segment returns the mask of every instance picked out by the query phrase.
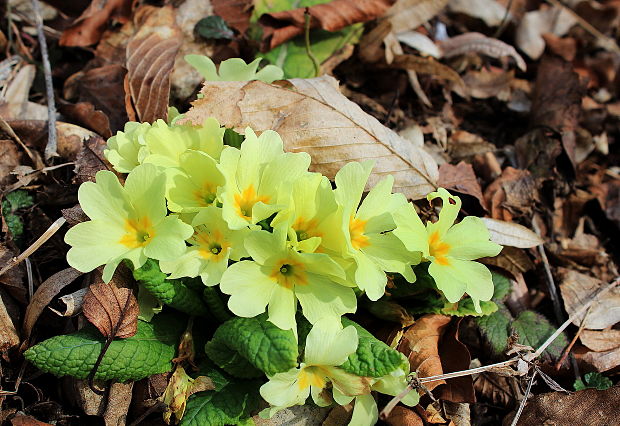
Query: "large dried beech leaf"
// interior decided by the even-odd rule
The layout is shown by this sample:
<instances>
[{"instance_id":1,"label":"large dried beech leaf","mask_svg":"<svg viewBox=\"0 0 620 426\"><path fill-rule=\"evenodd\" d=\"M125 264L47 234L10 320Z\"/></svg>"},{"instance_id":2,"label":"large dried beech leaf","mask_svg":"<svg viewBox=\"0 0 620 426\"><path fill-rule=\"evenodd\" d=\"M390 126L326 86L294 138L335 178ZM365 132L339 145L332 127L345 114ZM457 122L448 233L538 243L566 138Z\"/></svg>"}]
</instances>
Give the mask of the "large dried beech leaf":
<instances>
[{"instance_id":1,"label":"large dried beech leaf","mask_svg":"<svg viewBox=\"0 0 620 426\"><path fill-rule=\"evenodd\" d=\"M334 0L329 2L312 6L308 8L303 7L291 10L270 13L262 15L259 22L263 28L263 39L267 46L272 49L296 36L303 34L305 27L305 18L306 8L311 18L310 24L311 28L320 28L332 32L336 31L356 23L369 21L383 15L396 0Z\"/></svg>"},{"instance_id":2,"label":"large dried beech leaf","mask_svg":"<svg viewBox=\"0 0 620 426\"><path fill-rule=\"evenodd\" d=\"M534 247L543 243L543 240L535 233L529 229L519 224L488 218L482 218L489 231L491 241L501 245L522 248L529 248Z\"/></svg>"},{"instance_id":3,"label":"large dried beech leaf","mask_svg":"<svg viewBox=\"0 0 620 426\"><path fill-rule=\"evenodd\" d=\"M253 4L252 0L212 0L211 2L214 11L216 15L221 17L227 24L238 31L243 34L249 28L252 8Z\"/></svg>"},{"instance_id":4,"label":"large dried beech leaf","mask_svg":"<svg viewBox=\"0 0 620 426\"><path fill-rule=\"evenodd\" d=\"M144 6L135 13L134 20L138 31L129 42L126 50L127 86L131 99L131 104L140 122L151 122L161 118L166 119L170 89L170 77L174 64L176 55L181 43L181 34L175 23L174 10L171 6L159 8ZM127 108L130 118L133 114L132 108Z\"/></svg>"},{"instance_id":5,"label":"large dried beech leaf","mask_svg":"<svg viewBox=\"0 0 620 426\"><path fill-rule=\"evenodd\" d=\"M113 285L105 283L98 283L90 286L89 292L85 296L83 304L83 313L90 322L97 327L102 334L107 338L111 337L126 338L135 335L137 331L137 324L139 308L137 301L131 290L127 288L119 288ZM114 334L114 330L120 320L120 324Z\"/></svg>"},{"instance_id":6,"label":"large dried beech leaf","mask_svg":"<svg viewBox=\"0 0 620 426\"><path fill-rule=\"evenodd\" d=\"M369 115L339 92L337 82L333 77L324 76L311 79L292 79L281 85L271 85L259 81L245 82L206 82L201 92L205 97L196 101L186 116L189 121L199 125L208 117L214 116L224 125L241 132L248 126L259 132L270 129L277 131L281 136L288 151L306 151L312 156L312 170L333 178L338 170L349 161L376 160L369 184L373 185L381 178L391 173L395 178L394 191L403 192L408 198L419 199L435 189L439 175L437 164L428 153L404 139Z\"/></svg>"},{"instance_id":7,"label":"large dried beech leaf","mask_svg":"<svg viewBox=\"0 0 620 426\"><path fill-rule=\"evenodd\" d=\"M439 169L439 179L438 183L441 187L461 193L470 195L478 199L482 207L486 209L486 203L482 193L482 190L471 164L462 161L456 165L452 165L448 163L442 164Z\"/></svg>"},{"instance_id":8,"label":"large dried beech leaf","mask_svg":"<svg viewBox=\"0 0 620 426\"><path fill-rule=\"evenodd\" d=\"M561 279L560 290L566 311L569 315L573 315L579 308L592 299L592 298L605 284L600 280L578 272L573 270L561 268L560 271ZM601 330L620 322L620 288L616 287L604 296L593 303L585 320L584 327L588 329ZM582 324L583 315L573 318L573 324L578 326Z\"/></svg>"},{"instance_id":9,"label":"large dried beech leaf","mask_svg":"<svg viewBox=\"0 0 620 426\"><path fill-rule=\"evenodd\" d=\"M590 349L598 352L603 351L607 351L619 348L620 346L620 330L614 329L597 331L591 330L583 330L580 335L580 339L583 344Z\"/></svg>"}]
</instances>

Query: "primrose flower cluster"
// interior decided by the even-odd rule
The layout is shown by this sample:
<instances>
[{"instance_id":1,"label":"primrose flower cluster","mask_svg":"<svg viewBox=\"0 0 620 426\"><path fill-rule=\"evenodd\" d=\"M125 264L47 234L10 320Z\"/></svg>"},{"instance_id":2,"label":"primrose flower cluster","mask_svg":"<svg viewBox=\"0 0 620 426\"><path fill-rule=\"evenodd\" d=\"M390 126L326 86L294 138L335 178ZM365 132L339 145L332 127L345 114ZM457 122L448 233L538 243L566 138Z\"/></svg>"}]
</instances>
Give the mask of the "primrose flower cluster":
<instances>
[{"instance_id":1,"label":"primrose flower cluster","mask_svg":"<svg viewBox=\"0 0 620 426\"><path fill-rule=\"evenodd\" d=\"M228 308L239 317L254 317L267 311L269 321L284 330L291 330L297 335L296 314L299 306L304 317L314 326L307 338L303 361L298 368L272 376L260 393L276 409L304 403L310 394L318 405L329 404L324 392L330 382L335 402L345 404L356 398L355 415L376 418L376 405L369 391L397 394L405 387L408 365L383 378L356 377L338 368L357 347L358 337L354 327L342 328L340 316L357 311L356 291L375 301L384 296L388 273L398 273L412 284L416 278L412 267L426 260L436 285L450 302L458 302L466 292L480 311L480 301L490 300L494 290L489 270L474 259L497 255L502 247L489 241L489 234L480 218L468 217L454 225L462 202L442 188L427 197L443 200L438 222L424 224L403 194L392 193L393 177L388 174L362 198L373 165L371 161L347 163L335 176L335 190L326 176L308 171L311 159L307 153L285 153L279 134L270 130L258 135L248 127L240 148L224 145L224 129L212 117L199 126L159 120L154 123L129 123L109 141L105 155L117 172L127 175L123 186L112 171L99 171L94 182L83 183L78 192L80 204L90 219L69 229L64 240L71 246L67 256L69 264L84 273L104 264L103 281L109 281L119 263L126 259L139 269L150 258L159 261L160 270L173 278L200 277L206 286L216 286L229 297Z\"/></svg>"}]
</instances>

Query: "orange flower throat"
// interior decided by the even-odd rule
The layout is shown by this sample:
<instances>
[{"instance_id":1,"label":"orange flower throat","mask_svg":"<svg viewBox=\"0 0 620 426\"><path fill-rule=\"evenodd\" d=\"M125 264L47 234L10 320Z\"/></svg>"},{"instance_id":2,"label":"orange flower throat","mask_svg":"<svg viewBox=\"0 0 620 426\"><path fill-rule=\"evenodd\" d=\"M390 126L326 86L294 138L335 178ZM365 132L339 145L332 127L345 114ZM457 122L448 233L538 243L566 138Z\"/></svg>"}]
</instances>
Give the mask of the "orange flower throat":
<instances>
[{"instance_id":1,"label":"orange flower throat","mask_svg":"<svg viewBox=\"0 0 620 426\"><path fill-rule=\"evenodd\" d=\"M429 237L428 241L429 247L429 251L430 255L434 257L436 262L441 265L446 266L450 264L447 255L449 253L451 246L441 241L440 240L438 231L434 231Z\"/></svg>"},{"instance_id":2,"label":"orange flower throat","mask_svg":"<svg viewBox=\"0 0 620 426\"><path fill-rule=\"evenodd\" d=\"M145 247L155 235L155 230L149 218L145 216L136 220L134 219L126 219L124 228L126 232L118 242L129 248Z\"/></svg>"},{"instance_id":3,"label":"orange flower throat","mask_svg":"<svg viewBox=\"0 0 620 426\"><path fill-rule=\"evenodd\" d=\"M250 220L252 216L252 209L254 205L258 202L269 203L269 197L263 196L258 196L253 185L249 185L243 192L239 194L234 195L235 204L235 208L239 216L245 219Z\"/></svg>"}]
</instances>

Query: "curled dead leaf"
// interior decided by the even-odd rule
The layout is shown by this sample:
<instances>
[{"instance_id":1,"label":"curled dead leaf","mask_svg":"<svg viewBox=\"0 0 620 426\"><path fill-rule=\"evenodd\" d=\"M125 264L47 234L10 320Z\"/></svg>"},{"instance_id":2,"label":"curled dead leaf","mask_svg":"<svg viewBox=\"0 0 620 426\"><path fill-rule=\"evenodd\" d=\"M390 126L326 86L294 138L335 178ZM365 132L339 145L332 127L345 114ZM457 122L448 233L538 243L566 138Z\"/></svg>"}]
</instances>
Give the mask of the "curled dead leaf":
<instances>
[{"instance_id":1,"label":"curled dead leaf","mask_svg":"<svg viewBox=\"0 0 620 426\"><path fill-rule=\"evenodd\" d=\"M201 92L205 97L194 102L185 119L198 125L209 117L214 117L225 126L243 132L248 126L258 132L270 129L280 133L287 151L304 151L312 156L311 170L321 173L332 179L343 165L350 161L377 160L369 182L370 187L387 174L392 174L395 180L394 191L404 193L408 198L419 199L435 189L438 176L437 164L427 152L404 139L369 115L339 92L337 82L332 76L309 79L292 79L279 85L267 84L259 81L243 82L205 82Z\"/></svg>"},{"instance_id":2,"label":"curled dead leaf","mask_svg":"<svg viewBox=\"0 0 620 426\"><path fill-rule=\"evenodd\" d=\"M22 337L27 344L33 328L38 318L45 308L63 288L70 284L83 274L83 273L72 268L67 268L56 273L48 278L38 287L28 305L26 311L22 328Z\"/></svg>"},{"instance_id":3,"label":"curled dead leaf","mask_svg":"<svg viewBox=\"0 0 620 426\"><path fill-rule=\"evenodd\" d=\"M383 15L396 0L334 0L327 3L314 5L307 8L303 7L291 10L264 14L260 17L259 22L263 29L263 42L268 49L272 49L296 36L303 34L305 27L305 17L306 9L311 17L310 24L311 28L321 28L327 31L333 32L356 23L369 21Z\"/></svg>"},{"instance_id":4,"label":"curled dead leaf","mask_svg":"<svg viewBox=\"0 0 620 426\"><path fill-rule=\"evenodd\" d=\"M121 338L125 338L133 336L137 331L137 324L139 308L137 301L130 288L119 288L113 285L101 282L90 286L89 291L84 298L82 309L85 316L106 338L114 337Z\"/></svg>"},{"instance_id":5,"label":"curled dead leaf","mask_svg":"<svg viewBox=\"0 0 620 426\"><path fill-rule=\"evenodd\" d=\"M253 4L253 0L212 0L211 2L214 11L216 15L221 17L228 25L243 34L249 28L252 8Z\"/></svg>"},{"instance_id":6,"label":"curled dead leaf","mask_svg":"<svg viewBox=\"0 0 620 426\"><path fill-rule=\"evenodd\" d=\"M537 234L524 226L514 223L488 218L482 218L489 231L491 237L491 241L504 246L509 246L521 248L529 248L537 246L544 242Z\"/></svg>"},{"instance_id":7,"label":"curled dead leaf","mask_svg":"<svg viewBox=\"0 0 620 426\"><path fill-rule=\"evenodd\" d=\"M427 74L439 78L445 79L453 82L460 86L464 87L464 83L459 74L451 68L439 62L432 57L420 57L413 55L395 55L391 66L395 68L414 71L420 74Z\"/></svg>"},{"instance_id":8,"label":"curled dead leaf","mask_svg":"<svg viewBox=\"0 0 620 426\"><path fill-rule=\"evenodd\" d=\"M414 29L425 23L435 16L446 7L449 2L448 0L399 0L386 12L385 16L391 23L395 33L398 33Z\"/></svg>"},{"instance_id":9,"label":"curled dead leaf","mask_svg":"<svg viewBox=\"0 0 620 426\"><path fill-rule=\"evenodd\" d=\"M483 54L490 57L497 58L510 57L514 59L517 65L522 71L526 71L527 66L523 58L517 52L514 47L500 40L486 36L480 33L474 32L470 32L446 39L440 42L439 45L442 51L443 57L448 58L461 55L472 52Z\"/></svg>"},{"instance_id":10,"label":"curled dead leaf","mask_svg":"<svg viewBox=\"0 0 620 426\"><path fill-rule=\"evenodd\" d=\"M130 104L125 106L131 119L134 109L138 120L142 122L152 122L158 119L166 119L170 89L170 77L174 64L177 52L181 44L181 35L176 23L172 6L167 6L160 8L149 6L143 6L134 13L134 24L139 30L130 40L127 45L126 56L126 66L128 71L125 85L131 98Z\"/></svg>"},{"instance_id":11,"label":"curled dead leaf","mask_svg":"<svg viewBox=\"0 0 620 426\"><path fill-rule=\"evenodd\" d=\"M416 412L409 408L401 406L396 406L390 413L390 414L385 420L386 423L391 426L423 426L424 422Z\"/></svg>"}]
</instances>

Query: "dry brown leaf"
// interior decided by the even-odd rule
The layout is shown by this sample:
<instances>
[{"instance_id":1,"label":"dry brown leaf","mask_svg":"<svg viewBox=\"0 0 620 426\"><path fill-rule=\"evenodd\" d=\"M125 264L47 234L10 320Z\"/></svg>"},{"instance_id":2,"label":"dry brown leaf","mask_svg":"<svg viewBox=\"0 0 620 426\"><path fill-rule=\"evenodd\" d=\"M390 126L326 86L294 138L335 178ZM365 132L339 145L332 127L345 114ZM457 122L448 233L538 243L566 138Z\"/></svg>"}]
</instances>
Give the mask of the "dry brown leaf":
<instances>
[{"instance_id":1,"label":"dry brown leaf","mask_svg":"<svg viewBox=\"0 0 620 426\"><path fill-rule=\"evenodd\" d=\"M395 68L414 71L420 74L427 74L453 82L460 86L464 86L463 81L458 73L451 68L439 62L435 59L431 57L421 57L413 55L394 55L394 60L390 65Z\"/></svg>"},{"instance_id":2,"label":"dry brown leaf","mask_svg":"<svg viewBox=\"0 0 620 426\"><path fill-rule=\"evenodd\" d=\"M583 330L579 336L582 343L591 350L599 352L612 350L620 347L620 330L614 329L597 331L591 330Z\"/></svg>"},{"instance_id":3,"label":"dry brown leaf","mask_svg":"<svg viewBox=\"0 0 620 426\"><path fill-rule=\"evenodd\" d=\"M390 413L390 414L385 420L386 423L391 426L423 426L424 422L417 413L409 408L401 406L396 406Z\"/></svg>"},{"instance_id":4,"label":"dry brown leaf","mask_svg":"<svg viewBox=\"0 0 620 426\"><path fill-rule=\"evenodd\" d=\"M92 104L88 102L80 102L76 104L69 104L63 105L59 108L64 115L74 120L79 124L97 133L106 139L112 136L109 119L102 111L96 110Z\"/></svg>"},{"instance_id":5,"label":"dry brown leaf","mask_svg":"<svg viewBox=\"0 0 620 426\"><path fill-rule=\"evenodd\" d=\"M15 180L10 174L13 169L21 164L22 152L14 141L6 139L0 139L0 187L3 187L7 186Z\"/></svg>"},{"instance_id":6,"label":"dry brown leaf","mask_svg":"<svg viewBox=\"0 0 620 426\"><path fill-rule=\"evenodd\" d=\"M494 0L450 0L448 6L449 11L455 13L462 13L475 18L478 18L485 22L488 27L497 27L505 21L508 22L514 20L511 12L515 9L515 5L510 5L510 13L506 8L506 6Z\"/></svg>"},{"instance_id":7,"label":"dry brown leaf","mask_svg":"<svg viewBox=\"0 0 620 426\"><path fill-rule=\"evenodd\" d=\"M565 35L576 22L575 18L567 11L562 7L554 7L538 10L531 11L524 14L523 18L519 21L516 32L516 43L517 47L532 59L537 59L543 54L545 47L545 42L542 36L545 33L552 33L559 37Z\"/></svg>"},{"instance_id":8,"label":"dry brown leaf","mask_svg":"<svg viewBox=\"0 0 620 426\"><path fill-rule=\"evenodd\" d=\"M125 338L133 336L137 331L137 324L139 309L137 301L130 288L119 288L112 284L102 283L98 283L90 286L89 291L84 298L82 309L85 316L106 338Z\"/></svg>"},{"instance_id":9,"label":"dry brown leaf","mask_svg":"<svg viewBox=\"0 0 620 426\"><path fill-rule=\"evenodd\" d=\"M325 76L312 79L294 79L284 82L284 86L270 85L259 81L245 82L206 82L201 92L204 97L195 101L185 119L197 124L212 116L225 126L241 132L248 126L259 132L270 129L277 131L281 136L288 151L305 151L311 155L313 162L311 169L333 179L337 171L347 162L375 159L376 163L368 185L373 185L386 174L392 174L395 180L394 191L404 193L408 198L419 199L435 189L438 176L437 164L428 153L402 138L369 115L339 92L337 82L333 77Z\"/></svg>"},{"instance_id":10,"label":"dry brown leaf","mask_svg":"<svg viewBox=\"0 0 620 426\"><path fill-rule=\"evenodd\" d=\"M22 330L22 336L25 344L30 336L33 328L40 315L47 306L63 288L70 284L83 274L83 273L72 268L67 268L56 273L44 281L36 290L26 309Z\"/></svg>"},{"instance_id":11,"label":"dry brown leaf","mask_svg":"<svg viewBox=\"0 0 620 426\"><path fill-rule=\"evenodd\" d=\"M419 377L425 377L443 374L444 373L441 362L439 351L439 342L446 328L450 321L450 317L441 315L430 314L424 316L417 320L415 324L408 328L405 332L398 348L402 352L408 356L412 371L417 372ZM441 380L425 384L428 389L432 390L440 385L445 384L445 380Z\"/></svg>"},{"instance_id":12,"label":"dry brown leaf","mask_svg":"<svg viewBox=\"0 0 620 426\"><path fill-rule=\"evenodd\" d=\"M495 146L480 136L463 130L455 130L450 136L448 146L448 153L454 161L459 161L464 159L468 159L479 154L485 154L496 150Z\"/></svg>"},{"instance_id":13,"label":"dry brown leaf","mask_svg":"<svg viewBox=\"0 0 620 426\"><path fill-rule=\"evenodd\" d=\"M160 8L149 6L143 6L134 13L134 24L139 30L128 43L126 54L126 65L128 72L126 78L126 86L131 97L131 105L135 111L140 122L152 122L158 119L166 119L170 89L170 74L173 68L176 55L181 43L181 35L176 25L173 6L167 6ZM131 119L131 113L128 108L128 114Z\"/></svg>"},{"instance_id":14,"label":"dry brown leaf","mask_svg":"<svg viewBox=\"0 0 620 426\"><path fill-rule=\"evenodd\" d=\"M438 185L444 188L465 194L471 195L479 200L481 206L486 209L486 203L482 193L482 190L471 165L462 161L455 166L448 163L442 164L439 169L439 176Z\"/></svg>"},{"instance_id":15,"label":"dry brown leaf","mask_svg":"<svg viewBox=\"0 0 620 426\"><path fill-rule=\"evenodd\" d=\"M253 4L253 0L211 0L211 2L215 15L219 16L231 27L243 34L249 28L251 15Z\"/></svg>"},{"instance_id":16,"label":"dry brown leaf","mask_svg":"<svg viewBox=\"0 0 620 426\"><path fill-rule=\"evenodd\" d=\"M18 414L10 419L11 425L14 426L53 426L49 423L46 423L38 420L28 415Z\"/></svg>"},{"instance_id":17,"label":"dry brown leaf","mask_svg":"<svg viewBox=\"0 0 620 426\"><path fill-rule=\"evenodd\" d=\"M547 47L554 53L570 63L574 60L577 53L577 44L575 39L571 37L567 37L563 38L557 36L551 33L546 33L542 35Z\"/></svg>"},{"instance_id":18,"label":"dry brown leaf","mask_svg":"<svg viewBox=\"0 0 620 426\"><path fill-rule=\"evenodd\" d=\"M538 200L538 195L536 185L529 171L517 169L509 166L502 171L502 175L493 182L485 189L484 196L491 208L491 217L495 219L507 221L512 221L514 217L513 214L518 214L530 217L532 213L532 209L534 202Z\"/></svg>"},{"instance_id":19,"label":"dry brown leaf","mask_svg":"<svg viewBox=\"0 0 620 426\"><path fill-rule=\"evenodd\" d=\"M603 372L614 369L620 365L620 346L607 351L596 352L598 351L590 351L583 353L576 352L575 355L580 362L584 362L592 366L596 371Z\"/></svg>"},{"instance_id":20,"label":"dry brown leaf","mask_svg":"<svg viewBox=\"0 0 620 426\"><path fill-rule=\"evenodd\" d=\"M461 55L472 52L479 53L495 58L510 57L514 59L520 70L525 71L527 67L524 60L517 52L514 47L509 45L498 39L488 37L480 33L475 32L471 32L449 38L439 43L439 45L442 50L443 57L448 58Z\"/></svg>"},{"instance_id":21,"label":"dry brown leaf","mask_svg":"<svg viewBox=\"0 0 620 426\"><path fill-rule=\"evenodd\" d=\"M72 293L58 298L50 308L55 313L60 316L70 317L75 315L81 312L84 299L85 296L88 291L88 288L83 288Z\"/></svg>"},{"instance_id":22,"label":"dry brown leaf","mask_svg":"<svg viewBox=\"0 0 620 426\"><path fill-rule=\"evenodd\" d=\"M491 241L504 246L509 246L521 248L529 248L537 246L544 242L538 235L529 229L519 224L488 218L481 218L490 232Z\"/></svg>"},{"instance_id":23,"label":"dry brown leaf","mask_svg":"<svg viewBox=\"0 0 620 426\"><path fill-rule=\"evenodd\" d=\"M511 408L515 406L516 402L520 400L523 396L519 385L519 378L508 376L502 376L490 373L482 373L474 377L474 388L481 396L489 400L495 405Z\"/></svg>"},{"instance_id":24,"label":"dry brown leaf","mask_svg":"<svg viewBox=\"0 0 620 426\"><path fill-rule=\"evenodd\" d=\"M576 139L575 130L578 124L578 119L581 112L581 101L585 94L585 86L581 81L572 64L556 56L545 55L541 61L538 70L532 103L530 120L532 126L548 127L562 133L562 146L574 165L576 165L575 153L576 145Z\"/></svg>"},{"instance_id":25,"label":"dry brown leaf","mask_svg":"<svg viewBox=\"0 0 620 426\"><path fill-rule=\"evenodd\" d=\"M385 17L390 20L395 33L398 33L414 29L427 22L445 8L449 1L447 0L399 0L386 12Z\"/></svg>"},{"instance_id":26,"label":"dry brown leaf","mask_svg":"<svg viewBox=\"0 0 620 426\"><path fill-rule=\"evenodd\" d=\"M519 420L519 425L573 425L604 426L617 424L620 417L620 387L615 386L603 391L590 389L568 394L560 392L553 392L534 396L529 400ZM505 419L504 424L509 424L514 416L514 412Z\"/></svg>"},{"instance_id":27,"label":"dry brown leaf","mask_svg":"<svg viewBox=\"0 0 620 426\"><path fill-rule=\"evenodd\" d=\"M95 180L96 173L101 170L112 170L111 166L104 157L103 152L107 145L105 140L97 136L96 137L88 139L84 141L82 147L77 156L75 162L75 177L74 179L76 183L82 183L88 181L94 182Z\"/></svg>"},{"instance_id":28,"label":"dry brown leaf","mask_svg":"<svg viewBox=\"0 0 620 426\"><path fill-rule=\"evenodd\" d=\"M495 97L502 101L506 101L510 98L511 92L511 83L514 78L514 71L506 72L503 70L487 70L483 69L479 71L469 70L463 77L464 86L455 86L453 90L458 94L464 97L469 96L480 99Z\"/></svg>"},{"instance_id":29,"label":"dry brown leaf","mask_svg":"<svg viewBox=\"0 0 620 426\"><path fill-rule=\"evenodd\" d=\"M497 257L489 257L481 259L482 262L488 265L496 266L505 270L515 277L534 268L534 264L532 262L523 250L515 247L505 246Z\"/></svg>"},{"instance_id":30,"label":"dry brown leaf","mask_svg":"<svg viewBox=\"0 0 620 426\"><path fill-rule=\"evenodd\" d=\"M90 102L96 110L102 111L109 119L111 132L114 133L119 130L122 130L125 122L129 121L122 101L125 95L123 84L127 71L122 65L116 64L111 64L100 67L91 69L80 75L75 83L79 92L79 100L85 102Z\"/></svg>"},{"instance_id":31,"label":"dry brown leaf","mask_svg":"<svg viewBox=\"0 0 620 426\"><path fill-rule=\"evenodd\" d=\"M306 9L311 17L310 28L320 28L327 31L333 32L356 23L369 21L383 15L396 0L333 0L327 3L319 4L307 8L303 7L291 10L264 14L260 17L259 22L263 30L262 40L268 51L295 37L304 33L305 25L305 17Z\"/></svg>"},{"instance_id":32,"label":"dry brown leaf","mask_svg":"<svg viewBox=\"0 0 620 426\"><path fill-rule=\"evenodd\" d=\"M100 39L109 21L112 19L122 22L127 20L131 15L132 0L93 0L80 17L75 20L72 25L63 32L59 42L60 46L87 46L97 43Z\"/></svg>"},{"instance_id":33,"label":"dry brown leaf","mask_svg":"<svg viewBox=\"0 0 620 426\"><path fill-rule=\"evenodd\" d=\"M592 298L595 293L605 285L602 281L576 271L563 268L560 268L559 273L561 279L560 290L566 311L570 316ZM593 303L585 320L584 327L588 329L601 330L614 325L620 321L620 288L616 287L604 296ZM574 318L572 322L577 326L581 326L583 314Z\"/></svg>"},{"instance_id":34,"label":"dry brown leaf","mask_svg":"<svg viewBox=\"0 0 620 426\"><path fill-rule=\"evenodd\" d=\"M4 353L11 348L16 346L19 344L20 340L13 322L7 310L3 299L0 294L0 353Z\"/></svg>"},{"instance_id":35,"label":"dry brown leaf","mask_svg":"<svg viewBox=\"0 0 620 426\"><path fill-rule=\"evenodd\" d=\"M427 377L467 369L470 362L470 356L467 347L458 340L458 330L460 319L451 322L450 316L430 314L422 317L413 325L406 330L398 346L398 350L404 353L409 359L412 371L416 371L419 377ZM424 384L428 389L433 391L433 395L437 398L454 402L475 402L475 398L472 380L469 376L431 382Z\"/></svg>"},{"instance_id":36,"label":"dry brown leaf","mask_svg":"<svg viewBox=\"0 0 620 426\"><path fill-rule=\"evenodd\" d=\"M322 426L340 426L344 424L348 424L351 419L352 415L353 407L351 403L341 406L343 405L337 405L333 408L332 408L327 416L320 425Z\"/></svg>"}]
</instances>

